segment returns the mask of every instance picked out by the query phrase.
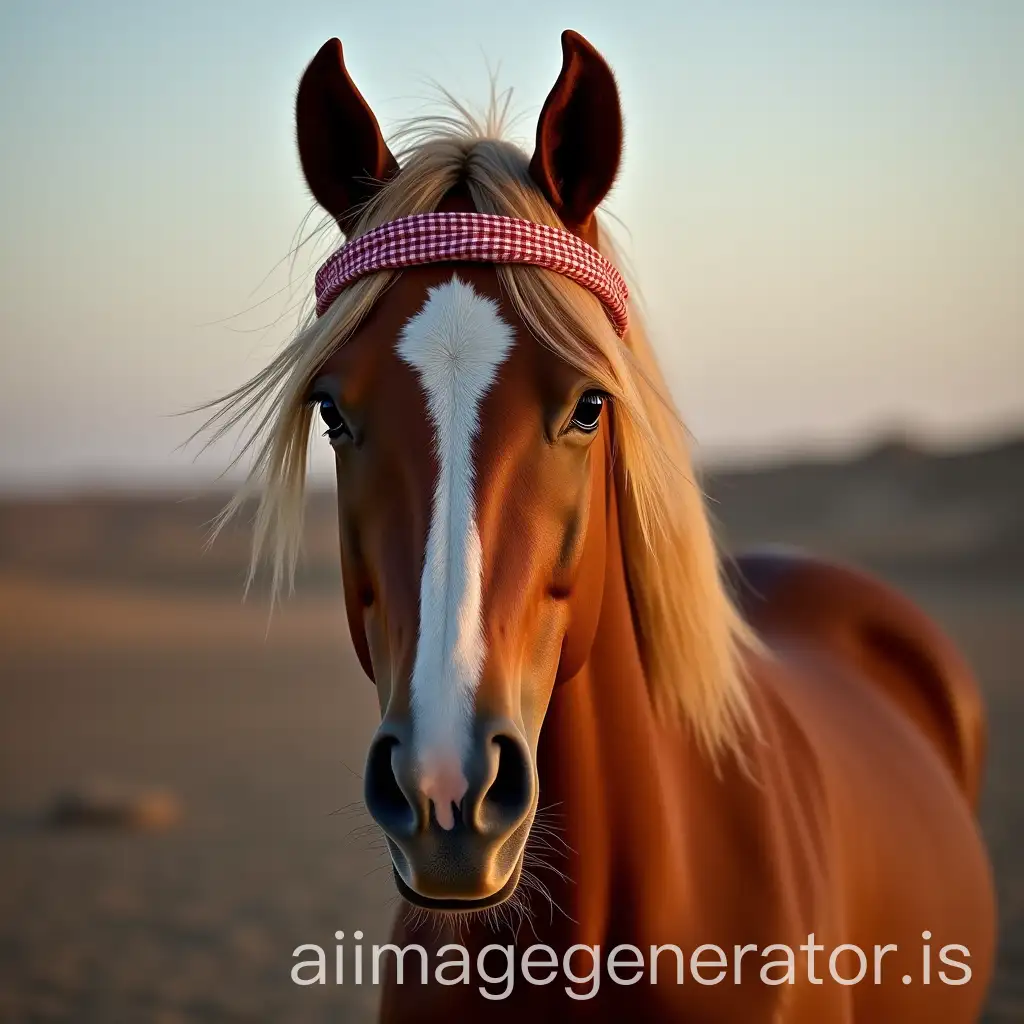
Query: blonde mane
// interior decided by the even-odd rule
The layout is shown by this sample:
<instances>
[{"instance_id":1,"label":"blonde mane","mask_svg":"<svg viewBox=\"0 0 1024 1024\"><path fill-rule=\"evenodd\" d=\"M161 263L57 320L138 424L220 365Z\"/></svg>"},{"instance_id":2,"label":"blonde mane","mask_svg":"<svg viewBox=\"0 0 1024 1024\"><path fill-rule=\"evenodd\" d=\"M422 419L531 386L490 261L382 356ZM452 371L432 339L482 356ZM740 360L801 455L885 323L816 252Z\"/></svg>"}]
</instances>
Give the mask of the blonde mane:
<instances>
[{"instance_id":1,"label":"blonde mane","mask_svg":"<svg viewBox=\"0 0 1024 1024\"><path fill-rule=\"evenodd\" d=\"M736 749L752 717L744 675L745 653L757 643L727 594L700 487L695 479L684 427L673 406L638 311L631 303L629 331L619 340L598 300L584 289L551 272L530 266L499 265L496 269L509 300L537 338L577 369L592 376L613 396L617 489L626 566L650 697L659 716L684 719L709 756ZM268 366L244 384L206 407L216 410L203 428L215 427L211 441L243 423L247 431L239 456L253 455L248 481L221 514L221 525L251 496L258 495L249 581L263 555L269 555L274 597L293 579L300 548L312 414L306 390L329 356L353 334L395 275L383 271L355 282L319 320L310 312L291 341ZM528 174L528 156L501 137L508 104L495 101L487 115L478 119L455 103L452 115L419 120L399 133L401 172L364 208L352 237L401 215L433 211L454 185L466 186L478 210L560 227L560 221ZM623 264L602 229L599 248L617 266Z\"/></svg>"}]
</instances>

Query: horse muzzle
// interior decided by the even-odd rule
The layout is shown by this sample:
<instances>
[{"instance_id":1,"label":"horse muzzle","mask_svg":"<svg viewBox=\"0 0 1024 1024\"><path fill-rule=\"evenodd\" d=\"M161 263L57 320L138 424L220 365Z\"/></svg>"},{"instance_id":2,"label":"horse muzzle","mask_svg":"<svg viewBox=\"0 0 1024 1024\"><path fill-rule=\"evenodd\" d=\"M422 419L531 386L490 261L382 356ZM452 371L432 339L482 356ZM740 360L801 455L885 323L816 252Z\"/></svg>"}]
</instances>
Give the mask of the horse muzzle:
<instances>
[{"instance_id":1,"label":"horse muzzle","mask_svg":"<svg viewBox=\"0 0 1024 1024\"><path fill-rule=\"evenodd\" d=\"M384 720L371 745L364 780L366 806L387 839L399 892L409 901L424 908L439 910L477 910L498 904L514 892L521 870L523 853L536 805L538 789L534 760L520 729L507 718L475 721L467 752L443 759L415 749L415 734L408 721Z\"/></svg>"}]
</instances>

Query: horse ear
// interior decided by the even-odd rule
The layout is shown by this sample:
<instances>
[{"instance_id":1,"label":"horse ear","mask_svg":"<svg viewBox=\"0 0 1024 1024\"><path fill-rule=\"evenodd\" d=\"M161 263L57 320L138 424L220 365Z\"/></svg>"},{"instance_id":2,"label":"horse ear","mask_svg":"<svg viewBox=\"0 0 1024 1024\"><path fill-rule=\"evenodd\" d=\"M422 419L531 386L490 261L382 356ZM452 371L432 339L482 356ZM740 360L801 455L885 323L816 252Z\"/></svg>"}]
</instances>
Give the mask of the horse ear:
<instances>
[{"instance_id":1,"label":"horse ear","mask_svg":"<svg viewBox=\"0 0 1024 1024\"><path fill-rule=\"evenodd\" d=\"M530 166L530 173L566 226L575 229L586 229L595 210L610 191L618 170L622 153L623 128L618 92L612 72L600 54L577 32L566 30L561 37L563 64L558 78L543 106L538 123L536 147Z\"/></svg>"},{"instance_id":2,"label":"horse ear","mask_svg":"<svg viewBox=\"0 0 1024 1024\"><path fill-rule=\"evenodd\" d=\"M324 44L309 65L300 82L296 102L297 139L301 164L306 181L314 197L337 221L344 232L351 228L361 208L399 169L397 161L386 145L376 118L347 73L341 41L335 37Z\"/></svg>"}]
</instances>

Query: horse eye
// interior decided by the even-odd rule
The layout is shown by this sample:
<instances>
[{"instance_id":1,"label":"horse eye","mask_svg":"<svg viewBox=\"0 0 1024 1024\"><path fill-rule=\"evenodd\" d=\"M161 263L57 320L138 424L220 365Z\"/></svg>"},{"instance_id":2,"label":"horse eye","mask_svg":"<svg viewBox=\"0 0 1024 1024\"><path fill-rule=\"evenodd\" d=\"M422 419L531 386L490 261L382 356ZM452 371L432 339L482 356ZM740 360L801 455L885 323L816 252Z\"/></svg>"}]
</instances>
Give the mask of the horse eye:
<instances>
[{"instance_id":1,"label":"horse eye","mask_svg":"<svg viewBox=\"0 0 1024 1024\"><path fill-rule=\"evenodd\" d=\"M333 441L345 436L350 436L350 432L346 423L340 412L332 399L326 396L316 396L313 400L317 403L321 420L327 429L323 434Z\"/></svg>"},{"instance_id":2,"label":"horse eye","mask_svg":"<svg viewBox=\"0 0 1024 1024\"><path fill-rule=\"evenodd\" d=\"M593 390L585 392L578 401L571 422L571 426L586 433L590 433L596 430L600 420L601 413L605 403L605 397L600 391Z\"/></svg>"}]
</instances>

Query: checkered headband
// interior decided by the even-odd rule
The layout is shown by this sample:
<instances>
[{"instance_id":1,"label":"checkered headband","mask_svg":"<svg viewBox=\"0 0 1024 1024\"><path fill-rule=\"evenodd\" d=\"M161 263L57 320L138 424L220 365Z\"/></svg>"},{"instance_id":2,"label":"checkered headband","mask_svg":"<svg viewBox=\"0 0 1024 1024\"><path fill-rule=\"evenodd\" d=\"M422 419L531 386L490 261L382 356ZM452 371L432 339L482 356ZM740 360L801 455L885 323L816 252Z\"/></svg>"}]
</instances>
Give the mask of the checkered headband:
<instances>
[{"instance_id":1,"label":"checkered headband","mask_svg":"<svg viewBox=\"0 0 1024 1024\"><path fill-rule=\"evenodd\" d=\"M434 212L403 217L386 223L353 239L331 255L315 274L316 315L322 316L345 287L364 275L378 271L439 262L459 261L526 264L544 268L565 276L591 291L603 304L620 338L628 327L628 288L620 272L595 249L569 231L511 217L472 212Z\"/></svg>"}]
</instances>

